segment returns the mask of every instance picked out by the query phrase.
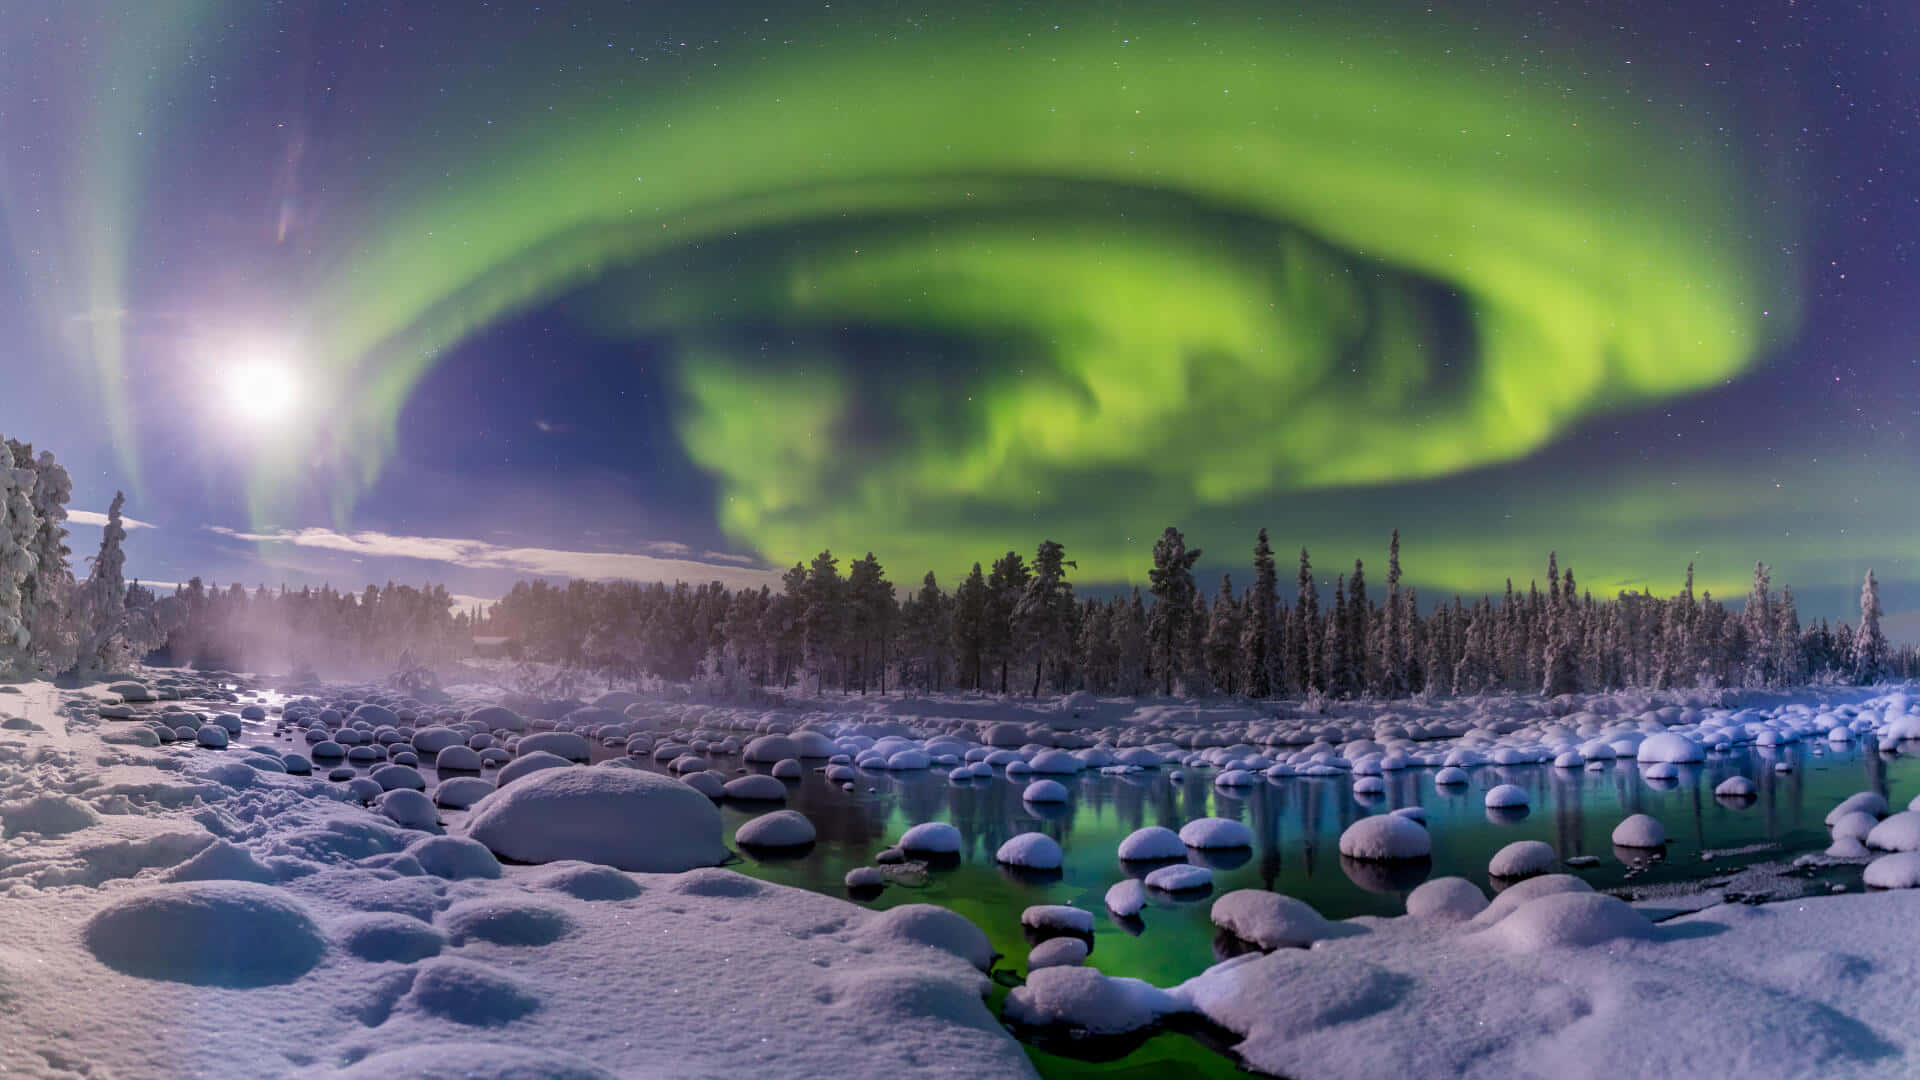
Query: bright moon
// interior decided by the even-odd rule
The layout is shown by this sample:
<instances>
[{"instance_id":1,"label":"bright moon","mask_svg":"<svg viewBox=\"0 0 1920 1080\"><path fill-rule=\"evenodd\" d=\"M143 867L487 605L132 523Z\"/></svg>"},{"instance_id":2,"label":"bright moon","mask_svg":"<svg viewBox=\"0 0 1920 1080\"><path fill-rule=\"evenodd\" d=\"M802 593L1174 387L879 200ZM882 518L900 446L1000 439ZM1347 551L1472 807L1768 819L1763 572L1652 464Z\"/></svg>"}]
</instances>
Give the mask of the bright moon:
<instances>
[{"instance_id":1,"label":"bright moon","mask_svg":"<svg viewBox=\"0 0 1920 1080\"><path fill-rule=\"evenodd\" d=\"M225 385L230 406L244 418L257 423L284 417L292 408L298 396L298 382L291 369L282 362L262 359L239 362L227 373Z\"/></svg>"}]
</instances>

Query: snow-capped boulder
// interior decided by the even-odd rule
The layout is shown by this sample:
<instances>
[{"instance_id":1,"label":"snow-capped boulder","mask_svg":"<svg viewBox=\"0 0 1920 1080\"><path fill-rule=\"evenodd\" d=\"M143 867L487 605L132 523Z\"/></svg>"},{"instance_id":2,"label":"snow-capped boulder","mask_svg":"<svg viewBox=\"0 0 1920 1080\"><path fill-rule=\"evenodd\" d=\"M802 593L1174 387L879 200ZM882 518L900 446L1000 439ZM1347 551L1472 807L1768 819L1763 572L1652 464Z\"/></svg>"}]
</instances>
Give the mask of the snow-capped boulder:
<instances>
[{"instance_id":1,"label":"snow-capped boulder","mask_svg":"<svg viewBox=\"0 0 1920 1080\"><path fill-rule=\"evenodd\" d=\"M1069 794L1067 788L1058 781L1050 779L1039 779L1030 783L1023 789L1022 798L1024 802L1036 804L1058 804L1067 802Z\"/></svg>"},{"instance_id":2,"label":"snow-capped boulder","mask_svg":"<svg viewBox=\"0 0 1920 1080\"><path fill-rule=\"evenodd\" d=\"M763 774L747 774L728 781L722 786L725 797L737 800L756 802L784 802L788 793L786 785L780 780L772 776Z\"/></svg>"},{"instance_id":3,"label":"snow-capped boulder","mask_svg":"<svg viewBox=\"0 0 1920 1080\"><path fill-rule=\"evenodd\" d=\"M903 834L898 846L905 852L945 855L957 854L962 848L962 835L955 826L944 822L924 822L911 827Z\"/></svg>"},{"instance_id":4,"label":"snow-capped boulder","mask_svg":"<svg viewBox=\"0 0 1920 1080\"><path fill-rule=\"evenodd\" d=\"M1037 870L1052 870L1061 868L1063 857L1060 846L1052 837L1036 832L1026 832L1011 837L997 849L995 857L997 862L1007 865Z\"/></svg>"},{"instance_id":5,"label":"snow-capped boulder","mask_svg":"<svg viewBox=\"0 0 1920 1080\"><path fill-rule=\"evenodd\" d=\"M1867 791L1857 793L1846 798L1825 816L1825 824L1832 826L1836 820L1848 813L1855 812L1863 812L1873 815L1876 819L1886 817L1890 811L1890 807L1885 797L1876 792Z\"/></svg>"},{"instance_id":6,"label":"snow-capped boulder","mask_svg":"<svg viewBox=\"0 0 1920 1080\"><path fill-rule=\"evenodd\" d=\"M1212 871L1206 867L1183 863L1177 863L1163 866L1149 873L1143 883L1149 888L1171 893L1190 891L1210 887L1212 880Z\"/></svg>"},{"instance_id":7,"label":"snow-capped boulder","mask_svg":"<svg viewBox=\"0 0 1920 1080\"><path fill-rule=\"evenodd\" d=\"M1679 764L1700 762L1705 760L1705 751L1700 744L1677 732L1663 731L1649 736L1638 745L1635 759L1642 764L1655 763Z\"/></svg>"},{"instance_id":8,"label":"snow-capped boulder","mask_svg":"<svg viewBox=\"0 0 1920 1080\"><path fill-rule=\"evenodd\" d=\"M530 864L572 859L599 863L630 871L670 873L719 864L725 857L719 812L709 799L682 783L651 773L634 770L561 768L539 771L493 793L475 806L468 833L499 856Z\"/></svg>"},{"instance_id":9,"label":"snow-capped boulder","mask_svg":"<svg viewBox=\"0 0 1920 1080\"><path fill-rule=\"evenodd\" d=\"M1854 811L1843 815L1833 822L1830 827L1834 840L1853 840L1863 844L1879 822L1872 814L1858 811Z\"/></svg>"},{"instance_id":10,"label":"snow-capped boulder","mask_svg":"<svg viewBox=\"0 0 1920 1080\"><path fill-rule=\"evenodd\" d=\"M541 751L524 753L503 765L495 776L496 785L503 788L516 781L544 770L567 769L574 766L574 762L558 755Z\"/></svg>"},{"instance_id":11,"label":"snow-capped boulder","mask_svg":"<svg viewBox=\"0 0 1920 1080\"><path fill-rule=\"evenodd\" d=\"M1756 787L1751 780L1743 776L1730 776L1715 787L1714 794L1719 798L1748 798L1755 797L1757 793Z\"/></svg>"},{"instance_id":12,"label":"snow-capped boulder","mask_svg":"<svg viewBox=\"0 0 1920 1080\"><path fill-rule=\"evenodd\" d=\"M1920 811L1909 810L1894 814L1877 823L1865 838L1866 845L1872 849L1882 851L1905 852L1920 851Z\"/></svg>"},{"instance_id":13,"label":"snow-capped boulder","mask_svg":"<svg viewBox=\"0 0 1920 1080\"><path fill-rule=\"evenodd\" d=\"M1118 848L1117 857L1123 861L1153 861L1171 859L1185 859L1187 852L1187 846L1176 832L1161 826L1147 826L1134 831L1122 840Z\"/></svg>"},{"instance_id":14,"label":"snow-capped boulder","mask_svg":"<svg viewBox=\"0 0 1920 1080\"><path fill-rule=\"evenodd\" d=\"M1524 789L1512 784L1501 784L1489 790L1484 798L1484 805L1490 809L1514 809L1528 807L1530 803L1530 796Z\"/></svg>"},{"instance_id":15,"label":"snow-capped boulder","mask_svg":"<svg viewBox=\"0 0 1920 1080\"><path fill-rule=\"evenodd\" d=\"M1373 861L1386 861L1428 858L1431 853L1431 836L1423 826L1403 816L1391 814L1363 817L1342 832L1339 841L1339 852L1349 858Z\"/></svg>"},{"instance_id":16,"label":"snow-capped boulder","mask_svg":"<svg viewBox=\"0 0 1920 1080\"><path fill-rule=\"evenodd\" d=\"M1086 941L1076 936L1062 936L1047 939L1030 949L1028 960L1028 968L1030 972L1048 968L1081 965L1090 953Z\"/></svg>"},{"instance_id":17,"label":"snow-capped boulder","mask_svg":"<svg viewBox=\"0 0 1920 1080\"><path fill-rule=\"evenodd\" d=\"M1515 951L1536 952L1548 949L1593 946L1620 939L1648 938L1653 935L1653 925L1644 915L1616 897L1594 892L1561 892L1533 899L1516 908L1487 933Z\"/></svg>"},{"instance_id":18,"label":"snow-capped boulder","mask_svg":"<svg viewBox=\"0 0 1920 1080\"><path fill-rule=\"evenodd\" d=\"M808 817L796 810L781 810L757 816L740 826L735 835L735 842L744 847L777 848L790 848L803 847L814 842L817 835L815 827Z\"/></svg>"},{"instance_id":19,"label":"snow-capped boulder","mask_svg":"<svg viewBox=\"0 0 1920 1080\"><path fill-rule=\"evenodd\" d=\"M1056 933L1091 934L1093 930L1093 914L1089 911L1068 905L1048 904L1028 906L1021 914L1021 925L1037 931Z\"/></svg>"},{"instance_id":20,"label":"snow-capped boulder","mask_svg":"<svg viewBox=\"0 0 1920 1080\"><path fill-rule=\"evenodd\" d=\"M1440 922L1464 922L1470 920L1485 910L1488 905L1487 898L1477 885L1461 877L1443 877L1424 882L1409 893L1406 900L1407 915Z\"/></svg>"},{"instance_id":21,"label":"snow-capped boulder","mask_svg":"<svg viewBox=\"0 0 1920 1080\"><path fill-rule=\"evenodd\" d=\"M1163 1016L1182 1010L1179 1002L1167 992L1138 979L1107 976L1095 969L1082 966L1056 966L1030 972L1027 982L1009 993L1005 1006L1006 1015L1015 1022L1038 1026L1063 1025L1082 1029L1093 1034L1119 1034L1150 1026Z\"/></svg>"},{"instance_id":22,"label":"snow-capped boulder","mask_svg":"<svg viewBox=\"0 0 1920 1080\"><path fill-rule=\"evenodd\" d=\"M407 853L413 856L427 874L451 880L500 878L502 871L499 862L485 845L466 837L439 835L425 838L408 845Z\"/></svg>"},{"instance_id":23,"label":"snow-capped boulder","mask_svg":"<svg viewBox=\"0 0 1920 1080\"><path fill-rule=\"evenodd\" d=\"M591 757L591 746L584 737L574 732L546 731L523 736L518 742L516 753L522 757L535 753L551 754L572 762L588 762Z\"/></svg>"},{"instance_id":24,"label":"snow-capped boulder","mask_svg":"<svg viewBox=\"0 0 1920 1080\"><path fill-rule=\"evenodd\" d=\"M1135 916L1141 911L1145 904L1144 884L1136 878L1125 878L1109 887L1104 898L1105 907L1114 915L1123 918Z\"/></svg>"},{"instance_id":25,"label":"snow-capped boulder","mask_svg":"<svg viewBox=\"0 0 1920 1080\"><path fill-rule=\"evenodd\" d=\"M1863 872L1864 883L1870 887L1882 889L1908 889L1920 887L1920 851L1900 851L1879 856L1867 864Z\"/></svg>"},{"instance_id":26,"label":"snow-capped boulder","mask_svg":"<svg viewBox=\"0 0 1920 1080\"><path fill-rule=\"evenodd\" d=\"M1616 847L1640 849L1659 849L1665 845L1665 829L1661 822L1647 814L1634 814L1621 821L1612 831L1611 840Z\"/></svg>"},{"instance_id":27,"label":"snow-capped boulder","mask_svg":"<svg viewBox=\"0 0 1920 1080\"><path fill-rule=\"evenodd\" d=\"M1201 849L1222 849L1250 847L1254 841L1251 829L1243 823L1232 819L1215 817L1205 817L1188 822L1179 830L1178 837L1186 847Z\"/></svg>"},{"instance_id":28,"label":"snow-capped boulder","mask_svg":"<svg viewBox=\"0 0 1920 1080\"><path fill-rule=\"evenodd\" d=\"M1556 857L1552 846L1542 841L1524 840L1508 844L1497 852L1489 862L1488 870L1489 876L1504 878L1524 878L1543 873L1551 869Z\"/></svg>"},{"instance_id":29,"label":"snow-capped boulder","mask_svg":"<svg viewBox=\"0 0 1920 1080\"><path fill-rule=\"evenodd\" d=\"M1337 935L1336 924L1330 922L1308 904L1281 894L1255 889L1241 889L1227 893L1215 900L1211 908L1210 917L1215 926L1263 949L1304 948L1319 940Z\"/></svg>"},{"instance_id":30,"label":"snow-capped boulder","mask_svg":"<svg viewBox=\"0 0 1920 1080\"><path fill-rule=\"evenodd\" d=\"M883 950L903 946L931 946L960 957L982 971L988 970L997 954L987 936L967 918L945 908L927 904L906 904L874 914L854 931L853 936L863 944Z\"/></svg>"},{"instance_id":31,"label":"snow-capped boulder","mask_svg":"<svg viewBox=\"0 0 1920 1080\"><path fill-rule=\"evenodd\" d=\"M467 809L494 791L496 786L489 780L474 776L457 776L441 781L432 792L433 801L438 806L450 809Z\"/></svg>"}]
</instances>

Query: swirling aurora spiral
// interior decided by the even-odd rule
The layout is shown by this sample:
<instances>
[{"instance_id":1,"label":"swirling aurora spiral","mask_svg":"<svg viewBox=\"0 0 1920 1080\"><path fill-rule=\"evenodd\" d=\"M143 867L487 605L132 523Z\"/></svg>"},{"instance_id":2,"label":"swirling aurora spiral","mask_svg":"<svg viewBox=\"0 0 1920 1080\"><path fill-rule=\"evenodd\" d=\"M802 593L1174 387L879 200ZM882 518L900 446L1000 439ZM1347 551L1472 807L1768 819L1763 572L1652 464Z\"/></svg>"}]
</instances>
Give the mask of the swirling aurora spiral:
<instances>
[{"instance_id":1,"label":"swirling aurora spiral","mask_svg":"<svg viewBox=\"0 0 1920 1080\"><path fill-rule=\"evenodd\" d=\"M1139 548L1120 542L1207 508L1259 507L1291 493L1417 480L1517 460L1597 413L1703 389L1748 370L1793 317L1784 284L1766 270L1784 226L1750 219L1738 162L1660 120L1507 83L1468 61L1229 11L1201 18L1111 17L1038 35L964 23L914 41L831 40L765 57L745 48L699 80L629 87L550 126L531 123L484 164L424 162L369 214L351 243L353 270L313 282L326 355L355 374L352 493L379 476L409 391L461 340L504 316L569 295L581 316L672 350L685 452L716 478L721 526L770 561L786 564L826 545L873 547L896 564L950 569L1044 533L1067 543L1090 580L1139 577ZM288 468L312 452L296 438L262 464L254 486L257 517L270 518Z\"/></svg>"}]
</instances>

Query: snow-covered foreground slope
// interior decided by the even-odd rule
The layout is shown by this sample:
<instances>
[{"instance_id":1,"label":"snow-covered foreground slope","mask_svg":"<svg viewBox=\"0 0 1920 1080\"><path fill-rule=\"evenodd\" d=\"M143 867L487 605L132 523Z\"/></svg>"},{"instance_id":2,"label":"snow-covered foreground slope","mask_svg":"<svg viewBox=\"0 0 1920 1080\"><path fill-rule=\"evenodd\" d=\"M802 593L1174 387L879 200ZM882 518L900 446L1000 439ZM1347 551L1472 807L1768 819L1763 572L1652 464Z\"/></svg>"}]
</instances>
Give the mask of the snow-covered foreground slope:
<instances>
[{"instance_id":1,"label":"snow-covered foreground slope","mask_svg":"<svg viewBox=\"0 0 1920 1080\"><path fill-rule=\"evenodd\" d=\"M1444 909L1422 917L1354 919L1311 946L1236 958L1168 991L1079 968L1042 969L1010 997L1008 1015L1032 1023L1069 1023L1117 1033L1181 1012L1198 1012L1243 1038L1236 1048L1253 1067L1299 1079L1390 1076L1415 1066L1428 1075L1595 1077L1672 1077L1706 1075L1773 1077L1911 1076L1920 1035L1920 892L1846 894L1771 905L1722 905L1656 926L1623 902L1589 891L1576 879L1558 876L1526 882L1524 902L1508 902L1512 888L1477 918L1455 923Z\"/></svg>"},{"instance_id":2,"label":"snow-covered foreground slope","mask_svg":"<svg viewBox=\"0 0 1920 1080\"><path fill-rule=\"evenodd\" d=\"M1032 1076L1026 1057L985 1008L987 939L960 915L915 904L881 912L709 867L676 874L631 873L579 861L503 867L484 846L342 801L347 785L278 773L267 763L180 746L154 747L131 726L92 721L97 690L86 709L62 712L62 693L43 683L0 697L0 878L0 1073L25 1076L204 1077L328 1076L415 1077ZM637 846L685 847L674 821L629 820Z\"/></svg>"}]
</instances>

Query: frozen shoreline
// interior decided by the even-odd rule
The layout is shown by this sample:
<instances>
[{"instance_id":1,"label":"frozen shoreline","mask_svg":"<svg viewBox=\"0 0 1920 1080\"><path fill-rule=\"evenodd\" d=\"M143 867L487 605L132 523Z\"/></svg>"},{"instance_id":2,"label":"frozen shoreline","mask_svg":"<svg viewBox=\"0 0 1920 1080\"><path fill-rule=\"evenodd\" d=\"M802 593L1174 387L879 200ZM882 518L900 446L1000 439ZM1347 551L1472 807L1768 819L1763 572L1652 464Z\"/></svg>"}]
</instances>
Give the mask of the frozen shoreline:
<instances>
[{"instance_id":1,"label":"frozen shoreline","mask_svg":"<svg viewBox=\"0 0 1920 1080\"><path fill-rule=\"evenodd\" d=\"M349 802L347 785L281 774L285 762L239 744L222 752L154 742L156 704L129 705L130 719L103 719L104 687L62 692L43 682L1 695L0 800L0 992L12 1007L0 1064L26 1075L321 1075L349 1065L419 1074L427 1057L463 1075L502 1075L514 1063L562 1075L719 1076L759 1070L797 1076L859 1073L1033 1075L1025 1055L984 1006L986 936L951 912L909 906L882 912L717 869L641 875L575 863L503 867L459 825L441 842L431 816L406 829L401 802L376 810ZM1920 984L1905 923L1920 895L1907 891L1704 908L1678 890L1632 907L1539 878L1501 904L1516 914L1492 926L1361 916L1308 948L1242 956L1165 990L1102 975L1069 949L1009 998L1008 1018L1119 1033L1190 1012L1238 1035L1248 1065L1295 1077L1370 1075L1418 1061L1467 1074L1529 1073L1537 1061L1572 1061L1572 1075L1664 1075L1703 1059L1758 1075L1900 1075L1915 1031L1907 986ZM806 730L870 768L961 764L1064 773L1130 761L1355 779L1411 768L1431 783L1454 754L1556 764L1570 749L1678 757L1726 742L1885 737L1912 721L1905 694L1847 689L1776 695L1732 709L1704 699L1615 695L1553 702L1513 697L1352 708L1335 717L1277 717L1240 705L1063 699L1042 703L897 698L807 703L775 710L643 699L626 712L582 708L579 720L518 717L505 737L569 754L589 740L635 739L633 753L704 754L729 762L758 736ZM291 951L222 960L235 935L251 932ZM346 717L319 723L316 706L282 726L346 738ZM443 742L425 716L391 750ZM171 1021L130 1039L122 1018L154 1014ZM605 763L522 775L605 776ZM173 937L194 947L158 955L142 942ZM454 689L473 704L499 691L474 685ZM238 703L188 703L208 719ZM440 1047L424 1058L382 1057L423 1045ZM196 911L225 912L203 927Z\"/></svg>"}]
</instances>

